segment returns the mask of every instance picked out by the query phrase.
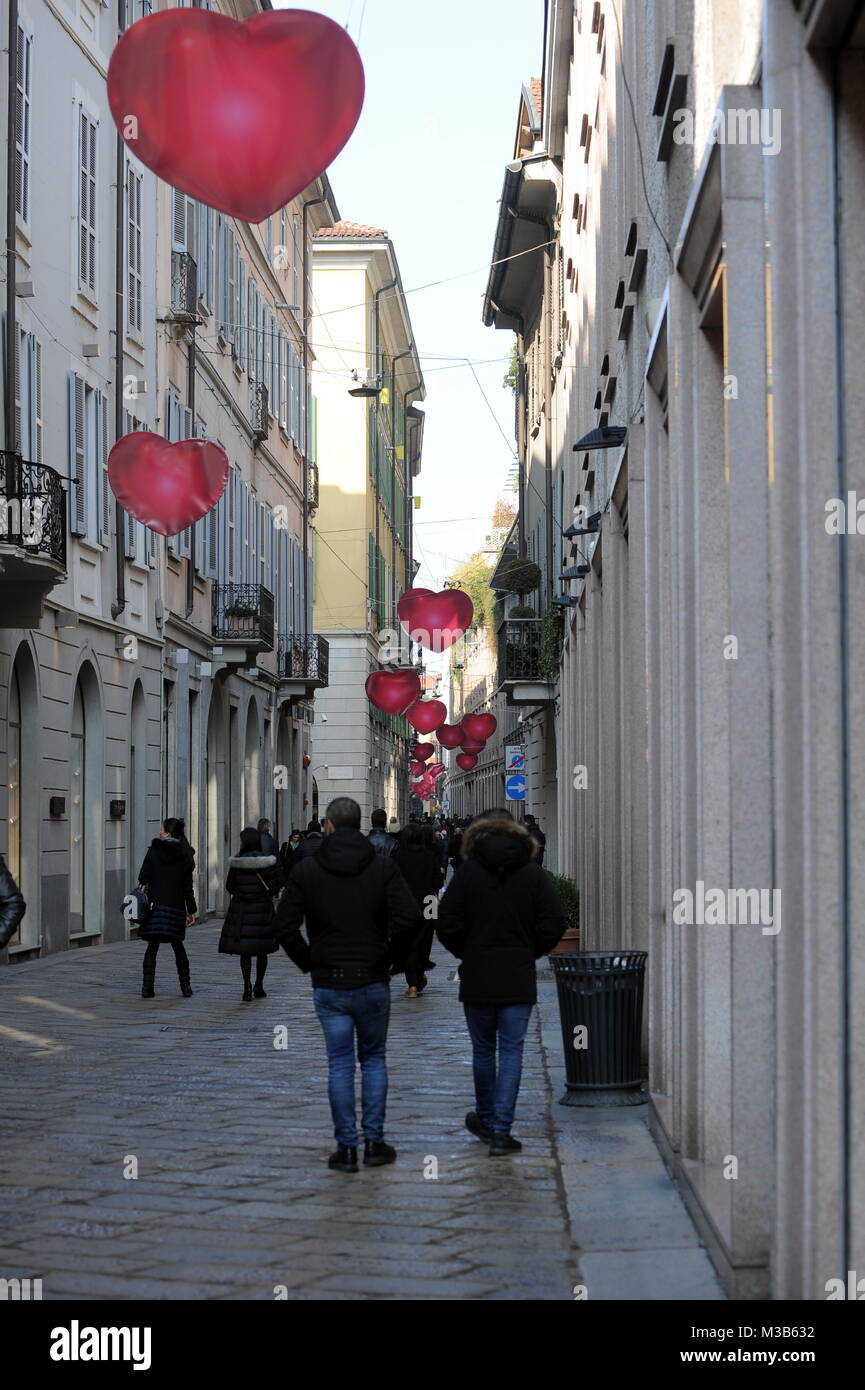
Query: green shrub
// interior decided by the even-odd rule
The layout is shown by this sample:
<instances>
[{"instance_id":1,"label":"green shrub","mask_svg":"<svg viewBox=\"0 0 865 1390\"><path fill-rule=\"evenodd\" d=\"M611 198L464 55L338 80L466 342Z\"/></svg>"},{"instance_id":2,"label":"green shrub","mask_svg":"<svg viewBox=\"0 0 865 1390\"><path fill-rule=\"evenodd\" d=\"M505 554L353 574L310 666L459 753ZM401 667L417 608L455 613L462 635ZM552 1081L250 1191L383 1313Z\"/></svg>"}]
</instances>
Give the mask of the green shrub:
<instances>
[{"instance_id":1,"label":"green shrub","mask_svg":"<svg viewBox=\"0 0 865 1390\"><path fill-rule=\"evenodd\" d=\"M572 880L564 875L554 874L548 871L559 897L566 918L567 928L579 931L579 890Z\"/></svg>"}]
</instances>

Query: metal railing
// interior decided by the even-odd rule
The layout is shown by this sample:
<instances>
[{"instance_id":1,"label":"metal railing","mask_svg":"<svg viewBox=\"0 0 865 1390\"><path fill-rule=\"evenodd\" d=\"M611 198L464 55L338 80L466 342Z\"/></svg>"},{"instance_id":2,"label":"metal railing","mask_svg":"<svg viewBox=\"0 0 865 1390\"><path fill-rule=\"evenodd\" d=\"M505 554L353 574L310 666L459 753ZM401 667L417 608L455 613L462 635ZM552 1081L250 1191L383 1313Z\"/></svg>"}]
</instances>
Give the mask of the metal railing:
<instances>
[{"instance_id":1,"label":"metal railing","mask_svg":"<svg viewBox=\"0 0 865 1390\"><path fill-rule=\"evenodd\" d=\"M310 463L308 470L308 507L312 513L318 508L319 502L319 471L318 466L314 463Z\"/></svg>"},{"instance_id":2,"label":"metal railing","mask_svg":"<svg viewBox=\"0 0 865 1390\"><path fill-rule=\"evenodd\" d=\"M33 555L45 555L66 568L66 528L67 504L61 476L48 466L25 461L18 454L0 450L0 543L15 546Z\"/></svg>"},{"instance_id":3,"label":"metal railing","mask_svg":"<svg viewBox=\"0 0 865 1390\"><path fill-rule=\"evenodd\" d=\"M538 682L546 680L541 663L542 620L537 618L507 619L501 626L498 636L498 685L520 681Z\"/></svg>"},{"instance_id":4,"label":"metal railing","mask_svg":"<svg viewBox=\"0 0 865 1390\"><path fill-rule=\"evenodd\" d=\"M175 318L182 321L196 322L197 318L197 268L195 260L188 252L171 251L171 310Z\"/></svg>"},{"instance_id":5,"label":"metal railing","mask_svg":"<svg viewBox=\"0 0 865 1390\"><path fill-rule=\"evenodd\" d=\"M261 650L272 651L274 644L274 595L261 584L214 583L212 605L212 636L217 643L235 642L258 646Z\"/></svg>"},{"instance_id":6,"label":"metal railing","mask_svg":"<svg viewBox=\"0 0 865 1390\"><path fill-rule=\"evenodd\" d=\"M326 639L317 633L306 637L288 637L280 646L279 670L283 679L303 681L312 686L327 687L329 683L329 645Z\"/></svg>"}]
</instances>

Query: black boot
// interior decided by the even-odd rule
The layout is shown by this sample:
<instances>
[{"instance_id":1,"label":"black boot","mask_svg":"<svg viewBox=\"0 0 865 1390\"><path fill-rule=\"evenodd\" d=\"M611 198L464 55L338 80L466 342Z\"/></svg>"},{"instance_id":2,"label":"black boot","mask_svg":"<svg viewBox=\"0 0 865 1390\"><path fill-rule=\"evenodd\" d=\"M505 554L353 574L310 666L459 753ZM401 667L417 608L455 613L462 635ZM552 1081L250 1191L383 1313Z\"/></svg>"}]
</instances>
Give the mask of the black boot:
<instances>
[{"instance_id":1,"label":"black boot","mask_svg":"<svg viewBox=\"0 0 865 1390\"><path fill-rule=\"evenodd\" d=\"M182 997L189 998L193 992L191 987L189 963L187 958L187 962L183 963L178 962L178 975Z\"/></svg>"},{"instance_id":2,"label":"black boot","mask_svg":"<svg viewBox=\"0 0 865 1390\"><path fill-rule=\"evenodd\" d=\"M156 960L150 956L148 952L145 952L143 964L143 972L141 998L154 998L155 972Z\"/></svg>"},{"instance_id":3,"label":"black boot","mask_svg":"<svg viewBox=\"0 0 865 1390\"><path fill-rule=\"evenodd\" d=\"M346 1173L358 1173L357 1148L338 1145L337 1149L328 1159L328 1165L330 1169Z\"/></svg>"},{"instance_id":4,"label":"black boot","mask_svg":"<svg viewBox=\"0 0 865 1390\"><path fill-rule=\"evenodd\" d=\"M396 1160L397 1155L395 1149L383 1141L377 1141L365 1140L363 1161L365 1166L381 1166L392 1163Z\"/></svg>"}]
</instances>

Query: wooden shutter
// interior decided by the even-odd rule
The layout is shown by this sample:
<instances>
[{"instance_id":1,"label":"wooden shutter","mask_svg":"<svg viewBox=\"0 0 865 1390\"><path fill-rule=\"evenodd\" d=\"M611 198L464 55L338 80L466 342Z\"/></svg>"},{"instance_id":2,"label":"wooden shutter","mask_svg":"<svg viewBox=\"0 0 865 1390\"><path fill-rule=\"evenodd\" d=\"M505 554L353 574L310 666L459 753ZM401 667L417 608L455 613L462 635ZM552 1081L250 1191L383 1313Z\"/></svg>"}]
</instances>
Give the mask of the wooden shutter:
<instances>
[{"instance_id":1,"label":"wooden shutter","mask_svg":"<svg viewBox=\"0 0 865 1390\"><path fill-rule=\"evenodd\" d=\"M99 515L98 540L103 545L110 545L111 533L111 505L113 498L108 479L109 428L108 421L108 397L100 391L95 400L96 411L95 415L97 436L96 444L97 480Z\"/></svg>"},{"instance_id":2,"label":"wooden shutter","mask_svg":"<svg viewBox=\"0 0 865 1390\"><path fill-rule=\"evenodd\" d=\"M97 207L96 168L97 144L97 127L84 110L79 107L79 185L78 208L79 235L78 258L79 287L95 295L96 287Z\"/></svg>"},{"instance_id":3,"label":"wooden shutter","mask_svg":"<svg viewBox=\"0 0 865 1390\"><path fill-rule=\"evenodd\" d=\"M233 338L235 355L241 368L245 370L247 359L247 343L245 305L245 267L239 246L235 245L235 294L234 317L234 331Z\"/></svg>"},{"instance_id":4,"label":"wooden shutter","mask_svg":"<svg viewBox=\"0 0 865 1390\"><path fill-rule=\"evenodd\" d=\"M85 535L87 527L87 509L86 466L84 443L84 384L82 379L70 371L67 378L68 388L68 414L69 474L70 480L70 530L73 534Z\"/></svg>"},{"instance_id":5,"label":"wooden shutter","mask_svg":"<svg viewBox=\"0 0 865 1390\"><path fill-rule=\"evenodd\" d=\"M30 162L31 140L31 106L32 36L19 25L17 31L15 131L15 147L16 167L15 192L16 212L26 225L30 220Z\"/></svg>"}]
</instances>

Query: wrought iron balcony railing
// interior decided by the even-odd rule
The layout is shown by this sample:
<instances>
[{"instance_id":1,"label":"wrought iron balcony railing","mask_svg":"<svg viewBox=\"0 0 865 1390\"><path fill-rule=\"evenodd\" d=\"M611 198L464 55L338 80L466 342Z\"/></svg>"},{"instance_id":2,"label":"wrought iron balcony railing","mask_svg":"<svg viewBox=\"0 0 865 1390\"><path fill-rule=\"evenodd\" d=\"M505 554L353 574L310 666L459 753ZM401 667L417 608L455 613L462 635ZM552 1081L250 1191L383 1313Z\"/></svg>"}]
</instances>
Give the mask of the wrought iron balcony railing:
<instances>
[{"instance_id":1,"label":"wrought iron balcony railing","mask_svg":"<svg viewBox=\"0 0 865 1390\"><path fill-rule=\"evenodd\" d=\"M66 569L66 496L60 475L48 466L29 462L12 452L0 451L0 543L13 546L33 556L44 555Z\"/></svg>"},{"instance_id":2,"label":"wrought iron balcony railing","mask_svg":"<svg viewBox=\"0 0 865 1390\"><path fill-rule=\"evenodd\" d=\"M329 683L329 645L326 639L318 634L312 634L307 637L289 637L281 644L279 667L281 677L286 680L304 682L311 688L327 687Z\"/></svg>"},{"instance_id":3,"label":"wrought iron balcony railing","mask_svg":"<svg viewBox=\"0 0 865 1390\"><path fill-rule=\"evenodd\" d=\"M500 686L517 682L540 682L548 680L542 668L541 654L542 620L538 618L507 619L499 629L498 644L498 677Z\"/></svg>"},{"instance_id":4,"label":"wrought iron balcony railing","mask_svg":"<svg viewBox=\"0 0 865 1390\"><path fill-rule=\"evenodd\" d=\"M319 504L319 470L316 464L310 462L308 473L308 506L311 513L317 509Z\"/></svg>"},{"instance_id":5,"label":"wrought iron balcony railing","mask_svg":"<svg viewBox=\"0 0 865 1390\"><path fill-rule=\"evenodd\" d=\"M184 322L196 322L198 317L197 310L197 268L195 260L188 252L173 251L171 258L171 307L174 318Z\"/></svg>"},{"instance_id":6,"label":"wrought iron balcony railing","mask_svg":"<svg viewBox=\"0 0 865 1390\"><path fill-rule=\"evenodd\" d=\"M263 651L272 651L274 646L274 595L260 584L213 583L212 611L213 617L212 632L215 643L242 643Z\"/></svg>"}]
</instances>

